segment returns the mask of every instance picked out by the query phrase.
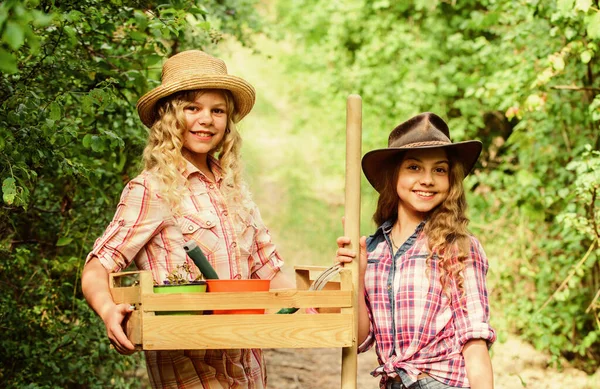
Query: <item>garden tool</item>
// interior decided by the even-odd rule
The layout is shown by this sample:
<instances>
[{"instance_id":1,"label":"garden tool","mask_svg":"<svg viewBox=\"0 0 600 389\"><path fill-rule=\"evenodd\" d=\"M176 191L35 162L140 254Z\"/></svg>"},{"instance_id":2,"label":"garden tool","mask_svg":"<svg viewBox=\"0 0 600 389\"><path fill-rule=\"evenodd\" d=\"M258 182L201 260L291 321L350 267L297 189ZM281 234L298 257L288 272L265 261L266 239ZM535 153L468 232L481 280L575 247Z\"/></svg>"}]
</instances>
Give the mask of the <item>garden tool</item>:
<instances>
[{"instance_id":1,"label":"garden tool","mask_svg":"<svg viewBox=\"0 0 600 389\"><path fill-rule=\"evenodd\" d=\"M341 263L337 263L324 271L311 285L308 290L311 291L315 291L322 290L329 280L339 273L343 267ZM278 314L291 314L297 312L299 308L283 308L276 313Z\"/></svg>"},{"instance_id":2,"label":"garden tool","mask_svg":"<svg viewBox=\"0 0 600 389\"><path fill-rule=\"evenodd\" d=\"M197 245L195 241L191 240L185 243L183 247L187 254L193 261L203 275L205 279L219 279L218 275L214 269L208 261L206 257L201 250Z\"/></svg>"}]
</instances>

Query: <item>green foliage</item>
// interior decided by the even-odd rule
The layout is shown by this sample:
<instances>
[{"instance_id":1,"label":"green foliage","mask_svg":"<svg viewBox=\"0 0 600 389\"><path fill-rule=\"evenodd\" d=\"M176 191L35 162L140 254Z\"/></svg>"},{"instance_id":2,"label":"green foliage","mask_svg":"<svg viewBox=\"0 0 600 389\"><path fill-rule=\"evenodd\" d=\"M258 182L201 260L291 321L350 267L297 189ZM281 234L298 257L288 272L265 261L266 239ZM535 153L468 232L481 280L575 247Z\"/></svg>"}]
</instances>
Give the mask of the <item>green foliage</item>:
<instances>
[{"instance_id":1,"label":"green foliage","mask_svg":"<svg viewBox=\"0 0 600 389\"><path fill-rule=\"evenodd\" d=\"M484 152L473 175L467 179L473 231L484 243L491 261L490 280L496 322L505 317L505 328L520 333L539 348L567 357L592 372L600 362L597 292L600 288L598 192L598 150L600 146L600 27L600 10L597 0L572 0L516 2L507 0L460 1L353 1L300 0L276 2L280 27L272 36L295 41L294 50L287 53L288 72L305 83L297 97L301 104L325 106L320 125L327 128L343 119L331 102L343 101L349 93L359 93L364 101L363 151L385 146L390 129L419 111L435 111L448 119L454 140L477 138L484 142ZM320 133L332 149L321 162L327 165L344 138L342 129ZM366 202L373 204L373 190L365 192ZM344 167L337 167L333 174L340 175Z\"/></svg>"},{"instance_id":2,"label":"green foliage","mask_svg":"<svg viewBox=\"0 0 600 389\"><path fill-rule=\"evenodd\" d=\"M250 0L235 0L196 2L174 0L165 2L116 0L108 1L87 0L69 1L9 0L0 3L0 176L3 206L0 211L0 325L4 335L0 341L3 357L0 373L0 387L52 387L136 387L141 384L134 374L142 356L124 357L111 350L101 322L85 304L79 286L84 257L111 217L124 184L139 171L139 160L147 135L135 112L135 100L159 81L162 58L187 47L213 49L223 34L232 34L247 42L247 33L260 27Z\"/></svg>"}]
</instances>

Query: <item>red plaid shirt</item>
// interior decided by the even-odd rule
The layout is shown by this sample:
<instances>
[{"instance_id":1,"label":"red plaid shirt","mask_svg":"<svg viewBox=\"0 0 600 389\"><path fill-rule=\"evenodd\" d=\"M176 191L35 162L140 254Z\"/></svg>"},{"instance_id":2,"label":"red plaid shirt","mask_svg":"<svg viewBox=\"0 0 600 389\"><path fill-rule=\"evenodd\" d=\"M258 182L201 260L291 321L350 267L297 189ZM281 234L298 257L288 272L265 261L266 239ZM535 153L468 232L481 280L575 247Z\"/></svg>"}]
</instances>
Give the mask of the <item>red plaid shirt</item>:
<instances>
[{"instance_id":1,"label":"red plaid shirt","mask_svg":"<svg viewBox=\"0 0 600 389\"><path fill-rule=\"evenodd\" d=\"M368 262L365 277L365 294L371 325L369 336L359 347L359 352L367 351L375 342L380 366L371 373L375 376L382 376L380 386L384 388L388 378L397 377L400 370L404 370L412 382L403 382L408 387L422 371L437 380L454 387L469 387L462 349L466 342L472 339L485 339L490 344L495 341L496 334L489 324L489 309L486 282L488 263L482 247L476 238L471 237L470 258L465 262L464 277L464 297L460 300L458 288L453 280L449 286L450 300L441 288L439 262L434 258L428 271L426 261L428 254L427 239L423 232L424 222L419 225L414 233L399 249L393 257L389 237L393 223L387 221L367 241Z\"/></svg>"},{"instance_id":2,"label":"red plaid shirt","mask_svg":"<svg viewBox=\"0 0 600 389\"><path fill-rule=\"evenodd\" d=\"M173 214L158 192L159 182L148 172L144 172L127 184L123 192L114 217L102 236L97 239L87 261L96 256L109 272L116 272L126 268L134 261L138 269L151 271L156 282L163 283L168 273L178 265L188 262L192 269L197 269L183 248L184 242L193 239L203 251L221 279L251 278L272 279L283 264L256 207L237 215L230 211L219 188L222 182L221 173L216 160L211 160L217 183L211 182L189 162L183 175L188 180L189 192L184 196L179 214ZM175 351L146 351L145 356L150 380L154 388L237 388L260 389L266 387L266 370L261 350L179 350ZM194 279L198 273L189 276Z\"/></svg>"}]
</instances>

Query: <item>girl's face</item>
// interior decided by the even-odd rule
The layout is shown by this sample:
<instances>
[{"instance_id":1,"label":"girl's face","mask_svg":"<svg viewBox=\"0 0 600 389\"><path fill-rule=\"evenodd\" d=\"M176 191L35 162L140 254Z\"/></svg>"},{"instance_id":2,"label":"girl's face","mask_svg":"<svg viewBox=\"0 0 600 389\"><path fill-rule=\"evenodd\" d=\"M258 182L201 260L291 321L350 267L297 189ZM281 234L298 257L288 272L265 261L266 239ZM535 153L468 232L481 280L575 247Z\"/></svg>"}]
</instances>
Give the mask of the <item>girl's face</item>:
<instances>
[{"instance_id":1,"label":"girl's face","mask_svg":"<svg viewBox=\"0 0 600 389\"><path fill-rule=\"evenodd\" d=\"M449 177L449 161L445 150L441 148L410 150L405 154L399 168L396 190L400 200L398 212L400 217L401 212L410 216L424 219L427 214L439 205L447 198L450 186Z\"/></svg>"},{"instance_id":2,"label":"girl's face","mask_svg":"<svg viewBox=\"0 0 600 389\"><path fill-rule=\"evenodd\" d=\"M195 101L189 103L184 109L186 128L183 138L184 155L188 156L195 160L205 163L208 153L217 147L224 137L228 122L227 107L225 98L220 91L206 91L197 97Z\"/></svg>"}]
</instances>

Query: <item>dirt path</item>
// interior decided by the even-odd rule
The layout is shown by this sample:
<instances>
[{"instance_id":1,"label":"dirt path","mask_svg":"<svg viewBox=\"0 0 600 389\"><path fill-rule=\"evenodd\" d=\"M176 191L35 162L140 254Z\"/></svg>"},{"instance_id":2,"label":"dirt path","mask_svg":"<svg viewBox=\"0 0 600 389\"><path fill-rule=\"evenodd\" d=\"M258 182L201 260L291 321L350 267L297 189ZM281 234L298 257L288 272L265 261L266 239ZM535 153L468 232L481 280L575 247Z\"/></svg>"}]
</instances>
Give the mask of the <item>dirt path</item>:
<instances>
[{"instance_id":1,"label":"dirt path","mask_svg":"<svg viewBox=\"0 0 600 389\"><path fill-rule=\"evenodd\" d=\"M600 389L600 371L593 376L589 376L583 372L567 366L561 371L548 367L549 357L538 351L528 344L515 338L510 338L506 343L498 343L493 346L492 358L495 375L495 389L518 389L522 388L545 389L573 388L582 389ZM268 367L269 387L275 389L312 389L316 388L333 389L340 387L340 373L341 351L337 349L271 349L265 351ZM372 377L369 373L377 366L376 355L372 349L368 353L359 355L358 366L358 389L378 389L378 379Z\"/></svg>"},{"instance_id":2,"label":"dirt path","mask_svg":"<svg viewBox=\"0 0 600 389\"><path fill-rule=\"evenodd\" d=\"M567 365L561 371L547 367L550 357L515 337L511 337L504 343L496 343L492 349L492 359L495 376L495 389L502 389L600 389L600 370L590 376ZM341 363L341 349L266 349L265 354L267 362L269 389L340 389ZM377 365L374 349L358 356L357 389L379 389L378 380L369 374ZM143 388L150 388L145 369L141 367L137 371L137 375L142 382Z\"/></svg>"}]
</instances>

